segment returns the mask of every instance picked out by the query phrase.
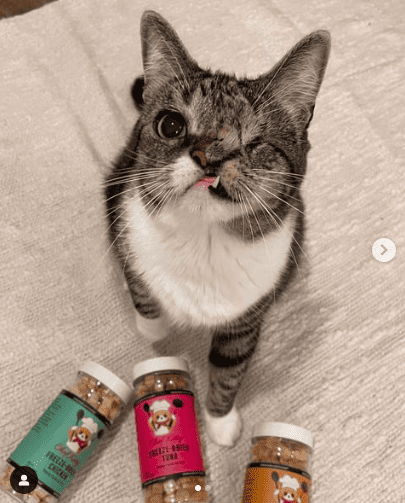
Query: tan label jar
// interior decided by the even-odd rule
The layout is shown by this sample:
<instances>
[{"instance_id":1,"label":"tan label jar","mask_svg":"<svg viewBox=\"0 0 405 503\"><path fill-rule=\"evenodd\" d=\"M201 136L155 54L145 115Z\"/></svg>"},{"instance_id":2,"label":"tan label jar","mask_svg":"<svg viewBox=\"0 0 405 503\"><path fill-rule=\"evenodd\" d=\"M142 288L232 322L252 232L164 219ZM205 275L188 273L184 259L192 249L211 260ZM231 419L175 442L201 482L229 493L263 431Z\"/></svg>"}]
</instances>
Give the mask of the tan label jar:
<instances>
[{"instance_id":1,"label":"tan label jar","mask_svg":"<svg viewBox=\"0 0 405 503\"><path fill-rule=\"evenodd\" d=\"M252 447L251 454L252 462L247 466L243 492L242 503L310 503L312 448L312 435L307 429L284 423L260 423L255 425L252 436Z\"/></svg>"},{"instance_id":2,"label":"tan label jar","mask_svg":"<svg viewBox=\"0 0 405 503\"><path fill-rule=\"evenodd\" d=\"M209 500L205 483L205 472L199 430L194 401L193 385L186 362L180 358L172 357L163 357L147 360L136 365L133 370L135 399L134 410L138 447L138 455L141 481L146 503L155 503L208 502Z\"/></svg>"},{"instance_id":3,"label":"tan label jar","mask_svg":"<svg viewBox=\"0 0 405 503\"><path fill-rule=\"evenodd\" d=\"M106 428L110 429L121 415L132 394L132 389L114 374L97 363L87 362L80 368L73 386L66 386L52 403L34 426L9 457L0 471L0 487L16 500L31 503L57 503L59 496L72 482L76 475L94 451Z\"/></svg>"}]
</instances>

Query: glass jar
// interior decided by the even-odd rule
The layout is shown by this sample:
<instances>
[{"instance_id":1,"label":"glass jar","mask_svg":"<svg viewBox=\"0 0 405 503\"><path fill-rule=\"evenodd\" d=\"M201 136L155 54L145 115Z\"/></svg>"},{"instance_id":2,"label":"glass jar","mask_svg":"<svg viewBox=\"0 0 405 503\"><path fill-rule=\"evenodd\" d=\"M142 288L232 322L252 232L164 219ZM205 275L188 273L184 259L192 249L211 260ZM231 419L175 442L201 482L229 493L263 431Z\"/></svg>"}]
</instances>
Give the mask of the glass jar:
<instances>
[{"instance_id":1,"label":"glass jar","mask_svg":"<svg viewBox=\"0 0 405 503\"><path fill-rule=\"evenodd\" d=\"M259 423L254 426L252 437L251 463L247 466L243 492L242 503L309 503L311 486L312 440L312 435L307 429L284 423Z\"/></svg>"},{"instance_id":2,"label":"glass jar","mask_svg":"<svg viewBox=\"0 0 405 503\"><path fill-rule=\"evenodd\" d=\"M144 361L136 365L133 370L135 399L134 410L138 447L138 453L141 481L146 503L209 502L198 422L195 409L193 386L187 364L184 360L174 357L162 357Z\"/></svg>"},{"instance_id":3,"label":"glass jar","mask_svg":"<svg viewBox=\"0 0 405 503\"><path fill-rule=\"evenodd\" d=\"M97 363L87 362L79 369L75 383L71 386L65 387L10 456L0 471L0 487L16 500L31 503L57 503L59 496L71 483L76 475L94 451L106 428L110 429L121 415L132 394L131 388L111 372Z\"/></svg>"}]
</instances>

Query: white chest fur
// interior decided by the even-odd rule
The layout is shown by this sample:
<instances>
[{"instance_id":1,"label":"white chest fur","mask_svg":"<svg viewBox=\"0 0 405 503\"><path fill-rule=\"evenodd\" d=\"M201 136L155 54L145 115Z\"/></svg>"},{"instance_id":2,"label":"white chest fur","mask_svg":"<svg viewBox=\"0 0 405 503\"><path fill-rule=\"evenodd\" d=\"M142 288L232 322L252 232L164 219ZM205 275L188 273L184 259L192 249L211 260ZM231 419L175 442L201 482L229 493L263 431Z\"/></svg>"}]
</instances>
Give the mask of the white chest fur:
<instances>
[{"instance_id":1,"label":"white chest fur","mask_svg":"<svg viewBox=\"0 0 405 503\"><path fill-rule=\"evenodd\" d=\"M128 257L129 266L143 273L154 295L161 303L170 318L180 324L185 323L196 326L202 324L210 326L229 321L242 313L276 284L287 261L292 239L295 216L290 214L280 229L253 243L245 243L225 233L218 224L206 223L196 216L188 214L181 218L172 215L162 220L157 221L150 218L139 199L131 198L126 201L127 224L130 229L130 242L137 258L133 264Z\"/></svg>"}]
</instances>

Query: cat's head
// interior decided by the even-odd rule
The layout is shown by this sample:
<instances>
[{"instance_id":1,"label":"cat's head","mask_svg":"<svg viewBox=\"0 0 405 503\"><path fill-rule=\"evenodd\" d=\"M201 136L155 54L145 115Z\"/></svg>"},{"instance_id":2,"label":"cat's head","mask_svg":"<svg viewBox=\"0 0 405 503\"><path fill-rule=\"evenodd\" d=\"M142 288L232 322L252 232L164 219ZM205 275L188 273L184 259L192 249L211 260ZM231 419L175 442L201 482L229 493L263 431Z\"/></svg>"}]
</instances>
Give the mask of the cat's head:
<instances>
[{"instance_id":1,"label":"cat's head","mask_svg":"<svg viewBox=\"0 0 405 503\"><path fill-rule=\"evenodd\" d=\"M125 177L130 190L137 190L152 218L160 218L168 213L194 215L211 222L226 222L260 213L277 227L277 220L293 206L306 169L306 156L310 147L307 136L307 131L330 52L330 37L327 31L313 32L302 40L272 69L257 78L237 78L219 71L214 72L200 68L187 52L174 30L160 15L152 11L145 11L141 21L141 33L144 76L136 81L132 92L141 114L128 147ZM211 184L219 175L219 183L214 189ZM127 166L130 159L132 177Z\"/></svg>"}]
</instances>

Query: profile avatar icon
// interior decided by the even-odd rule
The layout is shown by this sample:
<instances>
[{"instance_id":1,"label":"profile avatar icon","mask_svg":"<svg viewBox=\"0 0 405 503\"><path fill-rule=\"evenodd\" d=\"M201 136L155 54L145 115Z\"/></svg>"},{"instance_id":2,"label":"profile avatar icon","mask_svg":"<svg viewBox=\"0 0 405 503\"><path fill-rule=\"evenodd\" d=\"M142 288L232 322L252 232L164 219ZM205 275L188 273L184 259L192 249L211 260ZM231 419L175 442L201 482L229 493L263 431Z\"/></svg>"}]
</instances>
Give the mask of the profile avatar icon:
<instances>
[{"instance_id":1,"label":"profile avatar icon","mask_svg":"<svg viewBox=\"0 0 405 503\"><path fill-rule=\"evenodd\" d=\"M38 482L38 477L34 469L30 467L26 466L19 466L11 473L10 478L10 484L13 489L16 493L22 494L26 494L30 493L36 489Z\"/></svg>"},{"instance_id":2,"label":"profile avatar icon","mask_svg":"<svg viewBox=\"0 0 405 503\"><path fill-rule=\"evenodd\" d=\"M30 485L28 481L27 480L27 475L23 474L21 476L21 480L18 485L21 486L28 486Z\"/></svg>"}]
</instances>

